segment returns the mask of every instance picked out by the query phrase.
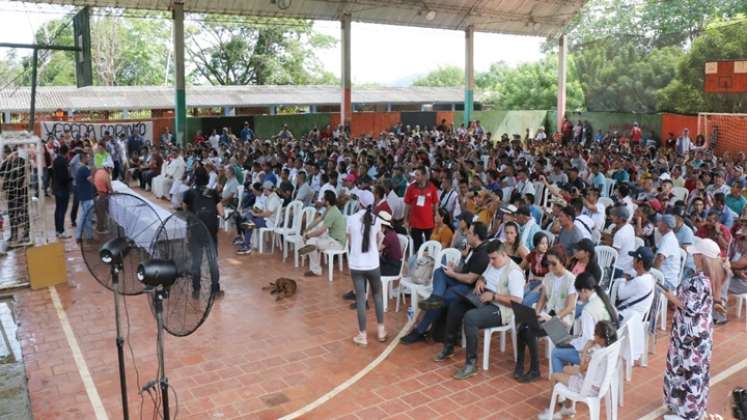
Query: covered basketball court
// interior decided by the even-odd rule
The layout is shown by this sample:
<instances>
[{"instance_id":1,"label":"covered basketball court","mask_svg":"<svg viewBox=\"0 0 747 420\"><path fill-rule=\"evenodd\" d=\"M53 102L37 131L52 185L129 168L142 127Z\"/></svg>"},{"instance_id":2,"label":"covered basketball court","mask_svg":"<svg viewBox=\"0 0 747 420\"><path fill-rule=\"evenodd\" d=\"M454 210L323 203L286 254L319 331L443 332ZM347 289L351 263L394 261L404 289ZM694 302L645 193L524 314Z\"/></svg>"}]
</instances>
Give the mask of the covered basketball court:
<instances>
[{"instance_id":1,"label":"covered basketball court","mask_svg":"<svg viewBox=\"0 0 747 420\"><path fill-rule=\"evenodd\" d=\"M175 70L175 131L178 143L182 144L186 138L186 108L184 38L184 13L199 13L263 17L315 19L314 20L340 21L342 61L340 95L340 121L351 124L353 110L351 101L352 79L351 52L355 42L351 35L351 22L359 22L419 27L463 31L465 39L464 121L470 121L474 107L475 70L474 61L474 32L484 32L544 37L555 40L559 46L557 109L558 127L565 113L566 47L562 29L584 4L585 0L323 0L273 0L251 1L225 0L31 0L31 2L63 5L171 11L173 19Z\"/></svg>"}]
</instances>

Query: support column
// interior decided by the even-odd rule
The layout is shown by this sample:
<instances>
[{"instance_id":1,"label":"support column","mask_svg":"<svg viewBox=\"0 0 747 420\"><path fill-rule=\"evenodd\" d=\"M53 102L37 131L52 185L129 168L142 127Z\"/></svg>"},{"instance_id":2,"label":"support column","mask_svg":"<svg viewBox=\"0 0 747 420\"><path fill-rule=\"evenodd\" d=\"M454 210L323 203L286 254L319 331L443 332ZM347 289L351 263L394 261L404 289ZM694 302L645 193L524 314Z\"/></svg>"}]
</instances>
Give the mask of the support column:
<instances>
[{"instance_id":1,"label":"support column","mask_svg":"<svg viewBox=\"0 0 747 420\"><path fill-rule=\"evenodd\" d=\"M34 133L36 106L37 75L38 57L38 49L34 47L32 55L32 74L31 95L30 102L29 125L28 132L32 134Z\"/></svg>"},{"instance_id":2,"label":"support column","mask_svg":"<svg viewBox=\"0 0 747 420\"><path fill-rule=\"evenodd\" d=\"M176 144L183 146L186 138L186 104L185 81L184 39L184 0L175 0L173 4L174 38L174 57L176 74L175 76L176 90L175 113L175 130Z\"/></svg>"},{"instance_id":3,"label":"support column","mask_svg":"<svg viewBox=\"0 0 747 420\"><path fill-rule=\"evenodd\" d=\"M129 119L129 110L127 109L123 109L122 114L123 112L123 119Z\"/></svg>"},{"instance_id":4,"label":"support column","mask_svg":"<svg viewBox=\"0 0 747 420\"><path fill-rule=\"evenodd\" d=\"M474 74L474 27L471 25L467 27L465 34L465 85L464 108L464 119L465 128L468 128L468 124L472 120L472 116L474 107L474 87L475 83Z\"/></svg>"},{"instance_id":5,"label":"support column","mask_svg":"<svg viewBox=\"0 0 747 420\"><path fill-rule=\"evenodd\" d=\"M566 108L566 87L567 65L567 48L564 36L565 35L561 34L558 41L559 42L558 65L558 81L557 104L556 130L560 131Z\"/></svg>"},{"instance_id":6,"label":"support column","mask_svg":"<svg viewBox=\"0 0 747 420\"><path fill-rule=\"evenodd\" d=\"M341 24L342 58L341 62L342 68L341 74L342 92L341 112L340 119L342 125L350 127L352 123L351 77L351 14L343 14L341 18Z\"/></svg>"}]
</instances>

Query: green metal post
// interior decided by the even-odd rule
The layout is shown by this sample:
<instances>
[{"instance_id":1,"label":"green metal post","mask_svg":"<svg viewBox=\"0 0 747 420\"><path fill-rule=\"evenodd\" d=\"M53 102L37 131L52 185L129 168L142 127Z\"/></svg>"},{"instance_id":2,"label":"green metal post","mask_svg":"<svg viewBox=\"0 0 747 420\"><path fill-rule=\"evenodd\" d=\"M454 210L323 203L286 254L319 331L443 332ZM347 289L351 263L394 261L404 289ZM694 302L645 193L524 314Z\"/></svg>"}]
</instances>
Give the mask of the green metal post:
<instances>
[{"instance_id":1,"label":"green metal post","mask_svg":"<svg viewBox=\"0 0 747 420\"><path fill-rule=\"evenodd\" d=\"M181 146L185 145L186 137L186 104L185 81L184 39L184 4L183 0L178 0L174 2L173 14L174 26L174 50L176 77L175 78L176 89L175 114L175 131L176 143Z\"/></svg>"}]
</instances>

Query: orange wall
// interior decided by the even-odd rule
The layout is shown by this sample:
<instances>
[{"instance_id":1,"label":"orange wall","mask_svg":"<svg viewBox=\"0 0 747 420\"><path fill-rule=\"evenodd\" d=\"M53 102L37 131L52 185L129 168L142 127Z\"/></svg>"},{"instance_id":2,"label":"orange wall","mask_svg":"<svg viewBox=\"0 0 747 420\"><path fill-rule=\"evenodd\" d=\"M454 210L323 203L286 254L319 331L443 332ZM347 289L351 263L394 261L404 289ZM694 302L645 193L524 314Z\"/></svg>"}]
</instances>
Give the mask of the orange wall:
<instances>
[{"instance_id":1,"label":"orange wall","mask_svg":"<svg viewBox=\"0 0 747 420\"><path fill-rule=\"evenodd\" d=\"M436 126L440 125L442 120L446 120L446 125L449 126L453 124L453 120L454 114L452 111L440 111L436 112Z\"/></svg>"},{"instance_id":2,"label":"orange wall","mask_svg":"<svg viewBox=\"0 0 747 420\"><path fill-rule=\"evenodd\" d=\"M660 136L662 140L665 140L671 131L676 137L680 136L685 128L689 128L689 130L693 139L697 136L698 122L698 117L694 115L683 115L666 113L662 115L662 120Z\"/></svg>"},{"instance_id":3,"label":"orange wall","mask_svg":"<svg viewBox=\"0 0 747 420\"><path fill-rule=\"evenodd\" d=\"M381 132L389 129L401 120L399 112L357 112L353 113L352 122L351 135L355 137L365 135L377 136ZM330 123L334 128L340 124L340 113L333 113L330 118Z\"/></svg>"}]
</instances>

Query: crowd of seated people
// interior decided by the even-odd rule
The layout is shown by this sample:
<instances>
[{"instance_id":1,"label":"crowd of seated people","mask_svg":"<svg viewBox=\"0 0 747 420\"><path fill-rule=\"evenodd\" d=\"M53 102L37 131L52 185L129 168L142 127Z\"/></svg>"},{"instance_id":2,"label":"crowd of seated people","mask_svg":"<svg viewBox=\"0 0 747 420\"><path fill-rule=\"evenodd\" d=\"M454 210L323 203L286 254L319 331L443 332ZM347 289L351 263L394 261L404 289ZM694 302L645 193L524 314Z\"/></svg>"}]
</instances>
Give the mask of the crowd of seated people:
<instances>
[{"instance_id":1,"label":"crowd of seated people","mask_svg":"<svg viewBox=\"0 0 747 420\"><path fill-rule=\"evenodd\" d=\"M219 192L224 208L233 209L236 254L249 255L260 245L256 230L277 225L281 211L295 201L316 209L314 220L303 231L299 252L310 259L309 277L322 275L321 252L346 249L346 204L356 203L352 211L370 208L387 222L387 251L382 254L382 266L391 274L419 270L418 250L430 241L460 251L459 263L435 261L429 280L430 296L418 302L420 310L414 326L401 340L404 344L444 342L434 361L450 359L464 334L465 362L454 375L463 380L477 373L478 330L514 323L518 342L515 380L528 383L540 379L538 340L547 332L514 319L514 305L533 307L541 324L557 317L575 338L567 345L553 348L550 364L556 380L566 383L580 371L566 372L567 365L587 365L590 350L614 341L608 329L619 329L630 318L659 320L655 307L665 300L674 311L669 361L687 365L697 356L701 367L697 375L667 368L665 390L669 409L684 418L704 408L708 389L693 378L708 373L713 325L727 323L728 294L747 294L747 197L744 153L718 155L706 145L696 146L686 131L675 141L661 144L643 139L640 129L627 133L594 134L583 123L579 132L567 121L559 132L549 137L542 128L534 135L495 138L477 122L453 129L445 121L433 128L397 125L379 135L351 138L344 128L315 130L297 139L286 127L270 139L232 135L230 129L167 152L142 147L129 161L131 173L145 189L161 171L160 156L168 156L165 176L180 176L175 181L188 187L196 167L204 167L210 176L209 186ZM410 255L397 252L394 233L410 236ZM693 334L700 344L694 352L683 348ZM184 171L168 170L171 160L183 159ZM529 350L529 368L525 369L525 349ZM685 409L677 404L689 398ZM172 188L168 198L180 193ZM354 300L352 291L344 297Z\"/></svg>"}]
</instances>

